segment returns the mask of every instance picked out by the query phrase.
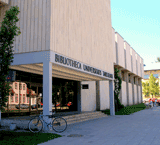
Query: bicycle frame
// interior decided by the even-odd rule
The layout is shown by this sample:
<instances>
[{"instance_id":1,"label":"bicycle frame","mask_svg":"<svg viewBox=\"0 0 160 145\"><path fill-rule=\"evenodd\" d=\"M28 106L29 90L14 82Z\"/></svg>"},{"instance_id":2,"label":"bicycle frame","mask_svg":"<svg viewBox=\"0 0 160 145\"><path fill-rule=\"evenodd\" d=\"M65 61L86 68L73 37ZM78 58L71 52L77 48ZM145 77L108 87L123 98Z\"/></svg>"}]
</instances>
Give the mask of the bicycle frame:
<instances>
[{"instance_id":1,"label":"bicycle frame","mask_svg":"<svg viewBox=\"0 0 160 145\"><path fill-rule=\"evenodd\" d=\"M37 123L38 125L40 118L47 126L52 124L50 123L52 122L48 123L43 119L43 116L47 116L48 118L48 115L39 115L39 118Z\"/></svg>"}]
</instances>

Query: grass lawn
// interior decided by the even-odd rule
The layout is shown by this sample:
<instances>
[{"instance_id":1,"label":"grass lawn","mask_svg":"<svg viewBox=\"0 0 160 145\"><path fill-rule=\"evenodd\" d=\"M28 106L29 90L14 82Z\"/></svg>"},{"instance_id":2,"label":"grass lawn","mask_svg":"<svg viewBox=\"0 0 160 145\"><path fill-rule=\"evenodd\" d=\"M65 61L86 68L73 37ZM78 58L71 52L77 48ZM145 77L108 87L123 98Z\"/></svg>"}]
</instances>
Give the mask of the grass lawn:
<instances>
[{"instance_id":1,"label":"grass lawn","mask_svg":"<svg viewBox=\"0 0 160 145\"><path fill-rule=\"evenodd\" d=\"M0 131L0 145L35 145L46 142L49 140L60 137L63 137L60 135L49 133L34 133L36 134L29 132L22 132L6 131Z\"/></svg>"},{"instance_id":2,"label":"grass lawn","mask_svg":"<svg viewBox=\"0 0 160 145\"><path fill-rule=\"evenodd\" d=\"M143 104L145 103L141 103L141 104L129 106L126 107L117 112L115 112L115 115L129 115L135 112L137 112L145 109L147 107ZM103 110L102 112L108 115L110 115L110 109L106 109L108 110Z\"/></svg>"}]
</instances>

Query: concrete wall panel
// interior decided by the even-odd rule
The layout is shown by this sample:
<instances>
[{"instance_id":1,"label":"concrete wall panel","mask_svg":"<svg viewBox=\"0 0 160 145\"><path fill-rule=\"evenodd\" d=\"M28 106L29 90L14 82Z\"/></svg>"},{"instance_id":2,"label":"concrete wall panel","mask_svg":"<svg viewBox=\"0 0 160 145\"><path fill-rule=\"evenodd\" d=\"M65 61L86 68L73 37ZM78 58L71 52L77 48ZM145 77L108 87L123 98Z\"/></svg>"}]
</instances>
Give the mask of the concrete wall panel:
<instances>
[{"instance_id":1,"label":"concrete wall panel","mask_svg":"<svg viewBox=\"0 0 160 145\"><path fill-rule=\"evenodd\" d=\"M118 54L118 65L119 65L125 68L125 64L124 51L124 41L122 37L121 38L120 34L117 33L115 34L117 38L117 42Z\"/></svg>"},{"instance_id":2,"label":"concrete wall panel","mask_svg":"<svg viewBox=\"0 0 160 145\"><path fill-rule=\"evenodd\" d=\"M141 90L140 86L138 86L139 94L139 103L141 103Z\"/></svg>"},{"instance_id":3,"label":"concrete wall panel","mask_svg":"<svg viewBox=\"0 0 160 145\"><path fill-rule=\"evenodd\" d=\"M52 25L51 32L51 50L52 50L60 54L64 54L64 55L91 65L97 68L99 68L109 72L110 73L114 73L113 66L113 55L112 34L111 17L110 0L83 0L51 0L51 11L52 9L51 18L51 27Z\"/></svg>"},{"instance_id":4,"label":"concrete wall panel","mask_svg":"<svg viewBox=\"0 0 160 145\"><path fill-rule=\"evenodd\" d=\"M109 109L110 108L110 104L109 91L109 81L100 81L100 110Z\"/></svg>"},{"instance_id":5,"label":"concrete wall panel","mask_svg":"<svg viewBox=\"0 0 160 145\"><path fill-rule=\"evenodd\" d=\"M51 50L58 53L77 60L90 65L99 69L103 69L109 73L114 73L113 66L113 49L111 17L110 0L88 0L86 1L78 0L29 0L25 1L17 0L12 0L9 6L18 6L20 11L19 16L18 14L19 21L17 24L21 31L21 34L15 38L14 47L15 53L35 52L38 51ZM8 7L7 6L0 8L0 11L3 11L2 15L0 18L1 21L3 18L3 14Z\"/></svg>"},{"instance_id":6,"label":"concrete wall panel","mask_svg":"<svg viewBox=\"0 0 160 145\"><path fill-rule=\"evenodd\" d=\"M113 50L113 59L114 57L113 62L116 63L116 59L117 55L116 56L117 53L116 52L115 39L115 31L113 27L112 30L112 36Z\"/></svg>"},{"instance_id":7,"label":"concrete wall panel","mask_svg":"<svg viewBox=\"0 0 160 145\"><path fill-rule=\"evenodd\" d=\"M135 54L136 54L134 49L132 47L132 57L133 69L133 73L136 74L136 58Z\"/></svg>"},{"instance_id":8,"label":"concrete wall panel","mask_svg":"<svg viewBox=\"0 0 160 145\"><path fill-rule=\"evenodd\" d=\"M138 102L137 97L137 85L134 85L134 96L135 104L139 103Z\"/></svg>"},{"instance_id":9,"label":"concrete wall panel","mask_svg":"<svg viewBox=\"0 0 160 145\"><path fill-rule=\"evenodd\" d=\"M140 76L140 57L141 56L137 55L137 66L138 72L138 76Z\"/></svg>"},{"instance_id":10,"label":"concrete wall panel","mask_svg":"<svg viewBox=\"0 0 160 145\"><path fill-rule=\"evenodd\" d=\"M127 104L127 99L126 86L126 82L124 81L122 81L122 103L125 107Z\"/></svg>"},{"instance_id":11,"label":"concrete wall panel","mask_svg":"<svg viewBox=\"0 0 160 145\"><path fill-rule=\"evenodd\" d=\"M129 93L129 105L133 105L132 90L132 84L130 83L128 83Z\"/></svg>"},{"instance_id":12,"label":"concrete wall panel","mask_svg":"<svg viewBox=\"0 0 160 145\"><path fill-rule=\"evenodd\" d=\"M141 57L141 63L142 75L141 77L144 78L144 68L143 63L143 59Z\"/></svg>"},{"instance_id":13,"label":"concrete wall panel","mask_svg":"<svg viewBox=\"0 0 160 145\"><path fill-rule=\"evenodd\" d=\"M83 81L82 80L81 85L86 84L87 84L89 85L89 89L81 89L81 111L95 111L96 109L96 86L95 81Z\"/></svg>"},{"instance_id":14,"label":"concrete wall panel","mask_svg":"<svg viewBox=\"0 0 160 145\"><path fill-rule=\"evenodd\" d=\"M126 49L126 64L127 70L131 71L131 60L130 49L130 45L126 42L125 41Z\"/></svg>"}]
</instances>

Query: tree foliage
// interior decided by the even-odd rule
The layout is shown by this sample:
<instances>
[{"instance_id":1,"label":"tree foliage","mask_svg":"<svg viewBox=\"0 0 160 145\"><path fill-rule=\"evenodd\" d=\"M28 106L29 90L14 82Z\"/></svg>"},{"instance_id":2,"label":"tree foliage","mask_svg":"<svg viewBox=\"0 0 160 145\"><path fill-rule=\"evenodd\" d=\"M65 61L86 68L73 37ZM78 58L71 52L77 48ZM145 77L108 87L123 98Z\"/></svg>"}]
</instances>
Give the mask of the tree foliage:
<instances>
[{"instance_id":1,"label":"tree foliage","mask_svg":"<svg viewBox=\"0 0 160 145\"><path fill-rule=\"evenodd\" d=\"M0 110L4 110L3 106L4 107L6 107L5 101L6 103L8 100L10 86L9 87L9 82L6 82L6 78L9 72L9 66L13 60L13 49L12 51L13 46L12 46L14 39L14 37L19 35L21 34L20 30L21 29L17 27L16 24L19 20L17 16L19 13L20 12L18 7L16 5L15 7L11 7L10 9L6 11L5 16L1 24L0 33L0 103L1 105Z\"/></svg>"},{"instance_id":2,"label":"tree foliage","mask_svg":"<svg viewBox=\"0 0 160 145\"><path fill-rule=\"evenodd\" d=\"M149 78L149 92L152 96L153 99L153 94L154 96L159 95L159 82L156 82L156 78L154 77L152 73L151 74Z\"/></svg>"},{"instance_id":3,"label":"tree foliage","mask_svg":"<svg viewBox=\"0 0 160 145\"><path fill-rule=\"evenodd\" d=\"M145 81L147 82L142 82L142 84L143 92L144 96L149 96L150 95L149 86L149 82Z\"/></svg>"},{"instance_id":4,"label":"tree foliage","mask_svg":"<svg viewBox=\"0 0 160 145\"><path fill-rule=\"evenodd\" d=\"M119 96L118 98L121 88L122 80L120 76L118 74L119 71L116 67L114 70L114 78L115 76L114 85L115 86L114 95L115 105L116 109L114 110L118 111L123 108L124 108L124 105L122 105L119 99Z\"/></svg>"}]
</instances>

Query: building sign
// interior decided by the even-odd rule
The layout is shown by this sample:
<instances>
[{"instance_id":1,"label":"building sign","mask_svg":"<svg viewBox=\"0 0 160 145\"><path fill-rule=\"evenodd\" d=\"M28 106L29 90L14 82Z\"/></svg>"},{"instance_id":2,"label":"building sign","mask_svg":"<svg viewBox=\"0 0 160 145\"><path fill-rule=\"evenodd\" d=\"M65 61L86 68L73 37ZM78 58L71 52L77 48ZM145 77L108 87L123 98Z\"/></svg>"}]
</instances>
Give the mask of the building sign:
<instances>
[{"instance_id":1,"label":"building sign","mask_svg":"<svg viewBox=\"0 0 160 145\"><path fill-rule=\"evenodd\" d=\"M64 63L63 64L71 66L76 68L81 69L81 63L78 62L68 58L66 58L62 56L55 54L55 61L60 63Z\"/></svg>"},{"instance_id":2,"label":"building sign","mask_svg":"<svg viewBox=\"0 0 160 145\"><path fill-rule=\"evenodd\" d=\"M77 69L85 71L96 74L100 76L102 75L102 76L106 77L113 78L113 75L104 71L100 70L96 68L94 68L90 66L83 64L83 66L82 68L82 63L79 62L68 58L62 56L57 54L55 54L55 62L56 62L69 66L73 67Z\"/></svg>"}]
</instances>

